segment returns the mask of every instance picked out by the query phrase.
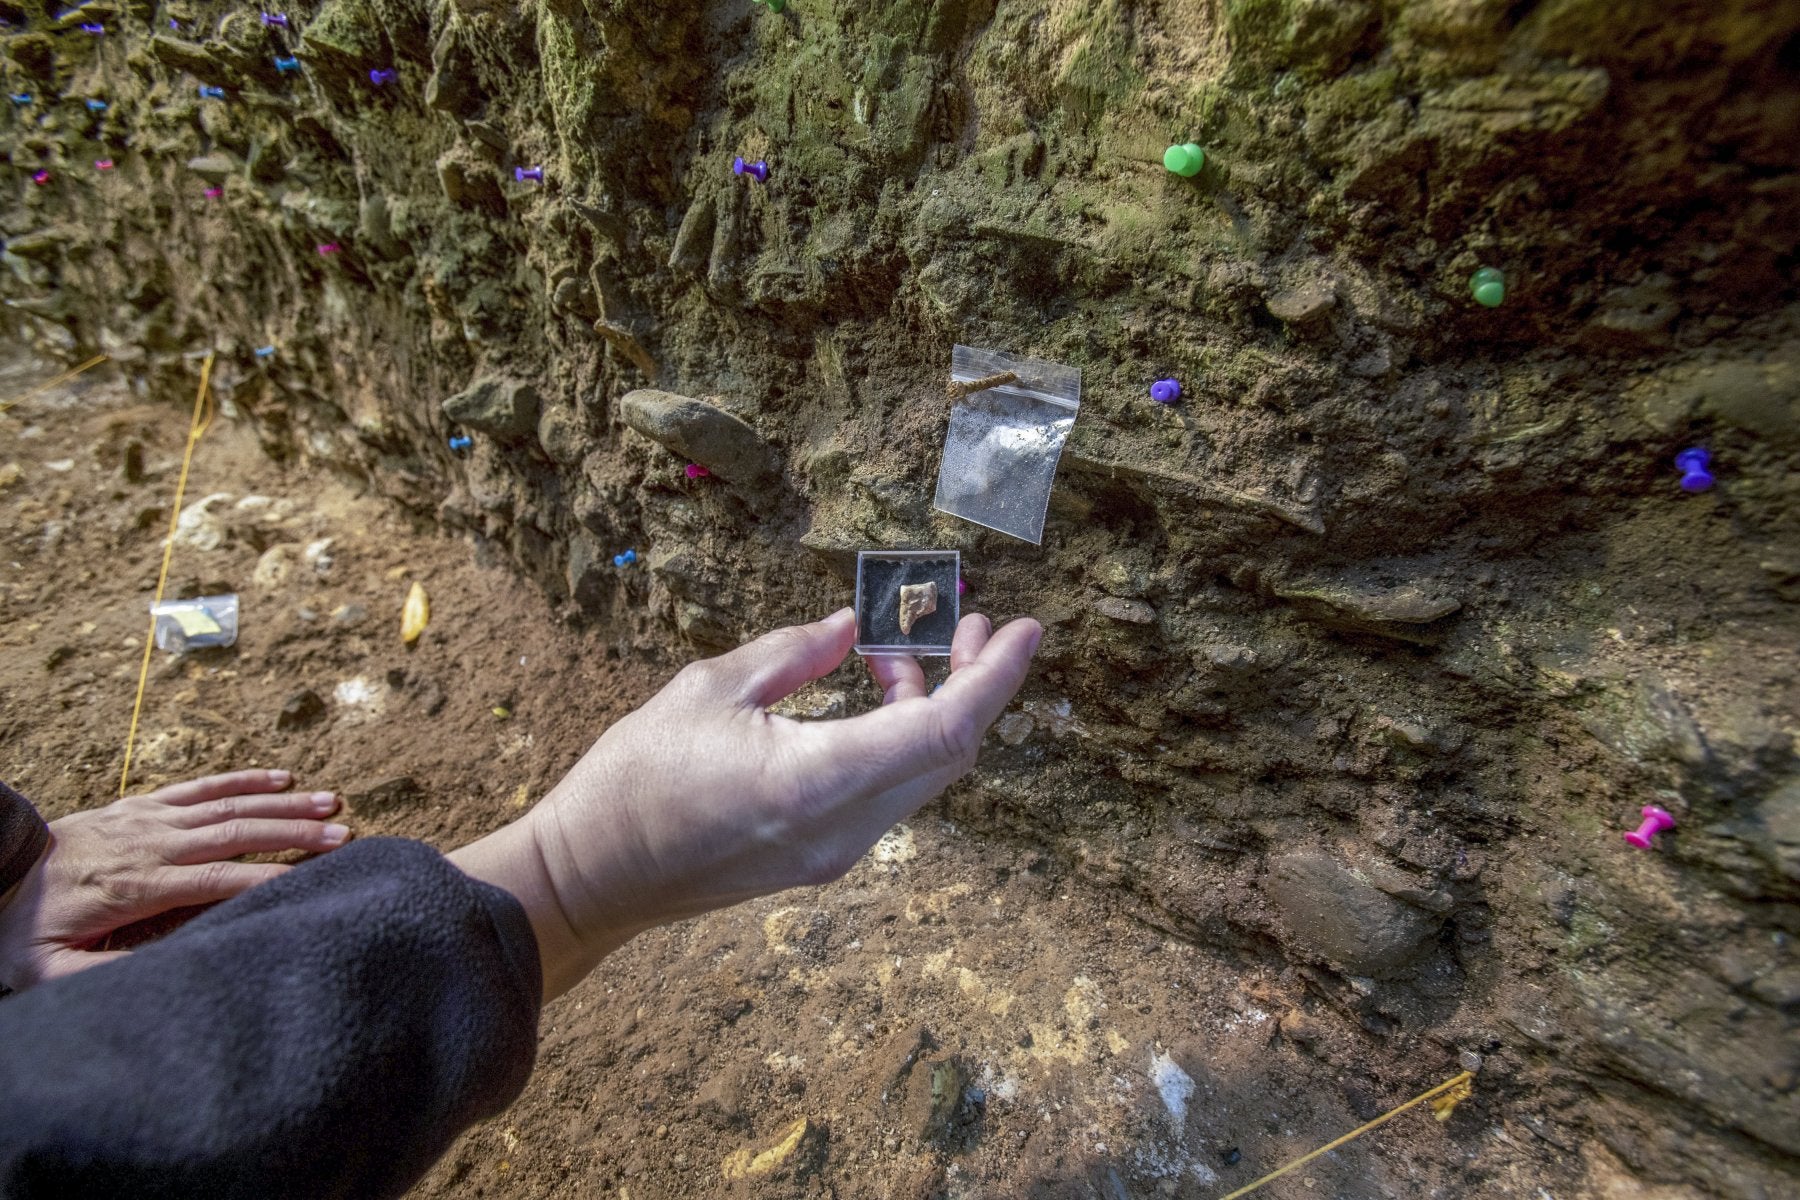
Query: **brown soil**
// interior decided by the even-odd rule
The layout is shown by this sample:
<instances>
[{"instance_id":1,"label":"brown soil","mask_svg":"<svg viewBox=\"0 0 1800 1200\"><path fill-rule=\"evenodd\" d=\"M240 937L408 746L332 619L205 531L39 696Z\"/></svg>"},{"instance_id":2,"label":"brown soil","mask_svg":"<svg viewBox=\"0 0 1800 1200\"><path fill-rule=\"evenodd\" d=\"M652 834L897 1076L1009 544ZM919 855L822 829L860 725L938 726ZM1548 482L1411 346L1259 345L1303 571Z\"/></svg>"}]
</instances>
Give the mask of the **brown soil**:
<instances>
[{"instance_id":1,"label":"brown soil","mask_svg":"<svg viewBox=\"0 0 1800 1200\"><path fill-rule=\"evenodd\" d=\"M1317 1020L1306 974L1171 938L1121 893L1094 890L1033 844L970 834L945 814L979 799L967 789L894 833L839 884L775 897L641 937L545 1012L538 1070L525 1096L502 1118L471 1131L419 1187L418 1195L595 1196L1213 1196L1242 1183L1456 1072L1458 1046L1416 1041L1402 1058L1343 1067L1341 1037ZM602 627L581 632L556 619L539 590L337 478L281 469L229 415L200 444L188 506L216 492L216 549L177 544L170 594L241 592L243 628L234 649L152 659L133 787L248 765L288 765L305 785L343 790L359 833L409 836L453 847L503 823L544 791L608 721L651 693L675 665L619 653ZM124 387L94 378L27 400L0 418L7 480L0 507L8 570L0 587L0 725L9 777L53 816L112 797L186 420L177 409L140 405ZM1265 1189L1270 1197L1434 1195L1676 1196L1630 1185L1607 1150L1557 1145L1521 1063L1502 1057L1471 1100L1441 1125L1421 1110ZM818 712L872 702L854 663L800 702ZM412 579L431 592L432 624L413 650L398 639L399 606ZM1194 1081L1184 1121L1174 1120L1152 1077L1163 1055ZM280 728L282 706L306 689L325 700L325 714L305 729ZM770 1170L755 1173L755 1155L781 1144L800 1121L806 1130ZM3 378L10 395L41 374L17 366ZM304 548L326 538L329 568L308 565ZM369 699L347 703L339 690L359 678ZM285 579L270 586L270 564L292 554Z\"/></svg>"}]
</instances>

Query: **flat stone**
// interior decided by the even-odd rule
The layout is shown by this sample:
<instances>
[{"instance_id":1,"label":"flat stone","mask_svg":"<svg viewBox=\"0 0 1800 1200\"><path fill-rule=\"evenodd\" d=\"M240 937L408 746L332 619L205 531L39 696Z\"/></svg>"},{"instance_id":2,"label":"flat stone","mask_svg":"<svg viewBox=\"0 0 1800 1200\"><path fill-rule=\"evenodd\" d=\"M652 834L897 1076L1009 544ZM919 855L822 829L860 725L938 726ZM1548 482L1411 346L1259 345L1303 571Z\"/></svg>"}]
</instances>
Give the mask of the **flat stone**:
<instances>
[{"instance_id":1,"label":"flat stone","mask_svg":"<svg viewBox=\"0 0 1800 1200\"><path fill-rule=\"evenodd\" d=\"M354 810L363 815L373 815L386 810L416 803L425 797L424 788L410 776L401 775L355 786L345 791L345 798Z\"/></svg>"},{"instance_id":2,"label":"flat stone","mask_svg":"<svg viewBox=\"0 0 1800 1200\"><path fill-rule=\"evenodd\" d=\"M639 389L623 396L622 409L625 420L632 429L728 481L750 483L775 473L776 459L773 452L751 425L707 402L654 389Z\"/></svg>"},{"instance_id":3,"label":"flat stone","mask_svg":"<svg viewBox=\"0 0 1800 1200\"><path fill-rule=\"evenodd\" d=\"M1137 624L1150 624L1156 621L1156 610L1146 601L1108 595L1094 601L1092 605L1093 610L1102 615L1118 621Z\"/></svg>"},{"instance_id":4,"label":"flat stone","mask_svg":"<svg viewBox=\"0 0 1800 1200\"><path fill-rule=\"evenodd\" d=\"M238 82L237 74L202 46L164 35L154 35L150 41L151 54L162 64L193 76L197 81L217 86L230 86Z\"/></svg>"},{"instance_id":5,"label":"flat stone","mask_svg":"<svg viewBox=\"0 0 1800 1200\"><path fill-rule=\"evenodd\" d=\"M284 702L276 721L276 729L289 730L303 728L315 723L326 714L326 704L314 690L306 689L292 695Z\"/></svg>"},{"instance_id":6,"label":"flat stone","mask_svg":"<svg viewBox=\"0 0 1800 1200\"><path fill-rule=\"evenodd\" d=\"M1394 973L1423 951L1435 937L1442 919L1386 893L1353 868L1320 852L1302 851L1276 859L1271 866L1267 892L1290 938L1302 948L1354 974L1380 977Z\"/></svg>"},{"instance_id":7,"label":"flat stone","mask_svg":"<svg viewBox=\"0 0 1800 1200\"><path fill-rule=\"evenodd\" d=\"M234 157L223 152L189 158L187 167L212 184L222 184L230 177L239 172L239 161Z\"/></svg>"},{"instance_id":8,"label":"flat stone","mask_svg":"<svg viewBox=\"0 0 1800 1200\"><path fill-rule=\"evenodd\" d=\"M457 424L503 439L518 439L534 434L537 428L540 400L536 388L525 381L499 378L481 379L464 391L444 401L442 407L446 417Z\"/></svg>"},{"instance_id":9,"label":"flat stone","mask_svg":"<svg viewBox=\"0 0 1800 1200\"><path fill-rule=\"evenodd\" d=\"M1310 281L1276 293L1267 300L1268 311L1282 321L1292 324L1300 324L1314 320L1328 313L1336 305L1336 297L1330 285L1323 281Z\"/></svg>"}]
</instances>

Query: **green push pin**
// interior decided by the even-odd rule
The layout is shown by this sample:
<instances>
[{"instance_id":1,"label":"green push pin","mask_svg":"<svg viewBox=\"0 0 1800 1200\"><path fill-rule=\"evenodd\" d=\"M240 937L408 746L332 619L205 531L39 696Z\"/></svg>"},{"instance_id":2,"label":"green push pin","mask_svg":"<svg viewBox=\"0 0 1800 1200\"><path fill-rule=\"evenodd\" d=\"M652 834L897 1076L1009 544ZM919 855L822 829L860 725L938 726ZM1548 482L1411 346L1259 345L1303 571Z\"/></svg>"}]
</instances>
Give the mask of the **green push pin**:
<instances>
[{"instance_id":1,"label":"green push pin","mask_svg":"<svg viewBox=\"0 0 1800 1200\"><path fill-rule=\"evenodd\" d=\"M786 4L786 0L752 0L753 3L764 4L768 8L771 13L780 14L784 9Z\"/></svg>"},{"instance_id":2,"label":"green push pin","mask_svg":"<svg viewBox=\"0 0 1800 1200\"><path fill-rule=\"evenodd\" d=\"M1163 163L1168 171L1184 177L1191 177L1199 173L1205 163L1205 150L1198 145L1192 142L1181 145L1172 145L1164 152Z\"/></svg>"},{"instance_id":3,"label":"green push pin","mask_svg":"<svg viewBox=\"0 0 1800 1200\"><path fill-rule=\"evenodd\" d=\"M1470 282L1471 294L1478 303L1487 307L1499 307L1505 298L1505 282L1503 273L1498 269L1490 267L1482 267L1473 274Z\"/></svg>"}]
</instances>

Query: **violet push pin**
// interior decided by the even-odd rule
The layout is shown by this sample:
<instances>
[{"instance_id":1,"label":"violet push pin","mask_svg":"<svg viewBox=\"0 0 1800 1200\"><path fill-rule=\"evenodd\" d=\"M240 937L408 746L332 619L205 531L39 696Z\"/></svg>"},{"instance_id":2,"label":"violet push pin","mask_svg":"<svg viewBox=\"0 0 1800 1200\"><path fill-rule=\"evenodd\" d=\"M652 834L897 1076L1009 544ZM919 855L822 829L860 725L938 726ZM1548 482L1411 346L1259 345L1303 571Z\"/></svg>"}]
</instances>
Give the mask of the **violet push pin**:
<instances>
[{"instance_id":1,"label":"violet push pin","mask_svg":"<svg viewBox=\"0 0 1800 1200\"><path fill-rule=\"evenodd\" d=\"M689 463L685 468L685 474L688 479L704 478L710 476L710 471L702 465L695 463Z\"/></svg>"},{"instance_id":2,"label":"violet push pin","mask_svg":"<svg viewBox=\"0 0 1800 1200\"><path fill-rule=\"evenodd\" d=\"M39 170L32 175L33 182L38 186L44 186L51 180L51 173L47 170Z\"/></svg>"},{"instance_id":3,"label":"violet push pin","mask_svg":"<svg viewBox=\"0 0 1800 1200\"><path fill-rule=\"evenodd\" d=\"M300 67L300 63L297 57L276 55L274 59L274 64L278 72L283 73L298 71Z\"/></svg>"},{"instance_id":4,"label":"violet push pin","mask_svg":"<svg viewBox=\"0 0 1800 1200\"><path fill-rule=\"evenodd\" d=\"M105 32L105 28L103 24L97 23L82 23L80 27L82 31L95 36L102 36Z\"/></svg>"},{"instance_id":5,"label":"violet push pin","mask_svg":"<svg viewBox=\"0 0 1800 1200\"><path fill-rule=\"evenodd\" d=\"M201 84L197 87L200 98L207 99L225 100L226 96L225 89L219 86Z\"/></svg>"},{"instance_id":6,"label":"violet push pin","mask_svg":"<svg viewBox=\"0 0 1800 1200\"><path fill-rule=\"evenodd\" d=\"M472 438L467 435L453 435L448 438L448 447L454 454L469 450L472 446Z\"/></svg>"},{"instance_id":7,"label":"violet push pin","mask_svg":"<svg viewBox=\"0 0 1800 1200\"><path fill-rule=\"evenodd\" d=\"M1705 448L1692 448L1682 452L1675 457L1674 464L1682 474L1680 485L1685 492L1696 493L1705 491L1713 487L1714 479L1708 470L1710 455Z\"/></svg>"},{"instance_id":8,"label":"violet push pin","mask_svg":"<svg viewBox=\"0 0 1800 1200\"><path fill-rule=\"evenodd\" d=\"M334 255L340 252L341 248L340 244L335 242L329 242L327 243L321 243L316 245L316 251L321 256L327 256Z\"/></svg>"},{"instance_id":9,"label":"violet push pin","mask_svg":"<svg viewBox=\"0 0 1800 1200\"><path fill-rule=\"evenodd\" d=\"M1652 840L1656 834L1675 826L1675 819L1665 810L1655 805L1646 805L1640 810L1644 820L1637 830L1625 832L1623 836L1625 841L1635 847L1647 850L1652 847Z\"/></svg>"},{"instance_id":10,"label":"violet push pin","mask_svg":"<svg viewBox=\"0 0 1800 1200\"><path fill-rule=\"evenodd\" d=\"M105 172L113 170L115 165L111 158L95 160L94 165L97 170Z\"/></svg>"},{"instance_id":11,"label":"violet push pin","mask_svg":"<svg viewBox=\"0 0 1800 1200\"><path fill-rule=\"evenodd\" d=\"M290 27L288 18L285 13L272 13L265 11L260 14L261 23L267 27L280 27L285 29Z\"/></svg>"},{"instance_id":12,"label":"violet push pin","mask_svg":"<svg viewBox=\"0 0 1800 1200\"><path fill-rule=\"evenodd\" d=\"M1156 403L1167 405L1176 403L1182 397L1182 388L1178 380L1171 378L1165 378L1154 382L1150 388L1150 396Z\"/></svg>"},{"instance_id":13,"label":"violet push pin","mask_svg":"<svg viewBox=\"0 0 1800 1200\"><path fill-rule=\"evenodd\" d=\"M397 71L393 69L370 69L369 78L372 84L376 86L382 86L397 79Z\"/></svg>"},{"instance_id":14,"label":"violet push pin","mask_svg":"<svg viewBox=\"0 0 1800 1200\"><path fill-rule=\"evenodd\" d=\"M540 183L544 182L544 170L540 165L528 168L516 167L514 173L516 182L534 181Z\"/></svg>"},{"instance_id":15,"label":"violet push pin","mask_svg":"<svg viewBox=\"0 0 1800 1200\"><path fill-rule=\"evenodd\" d=\"M732 169L734 174L739 176L750 175L759 182L766 183L769 172L765 161L749 162L739 156L734 158Z\"/></svg>"}]
</instances>

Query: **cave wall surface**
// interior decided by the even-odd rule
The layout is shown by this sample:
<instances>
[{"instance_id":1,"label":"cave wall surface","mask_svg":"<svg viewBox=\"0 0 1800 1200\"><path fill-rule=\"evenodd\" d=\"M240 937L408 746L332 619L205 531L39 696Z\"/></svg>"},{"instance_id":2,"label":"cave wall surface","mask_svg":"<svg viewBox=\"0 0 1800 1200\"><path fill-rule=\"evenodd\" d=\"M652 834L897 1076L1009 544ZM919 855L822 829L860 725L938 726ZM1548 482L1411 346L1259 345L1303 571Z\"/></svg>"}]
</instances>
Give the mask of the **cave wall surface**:
<instances>
[{"instance_id":1,"label":"cave wall surface","mask_svg":"<svg viewBox=\"0 0 1800 1200\"><path fill-rule=\"evenodd\" d=\"M219 390L276 455L351 475L514 562L627 653L666 664L844 604L859 547L959 548L974 607L1047 622L1039 670L947 814L1046 847L1164 930L1304 978L1317 1012L1282 1032L1353 1072L1483 1055L1483 1086L1539 1133L1545 1159L1598 1139L1645 1180L1730 1198L1792 1196L1800 1177L1800 682L1800 6L1768 0L1055 0L638 4L592 0L289 3L286 30L222 3L97 2L64 13L0 2L8 106L3 319L12 337L70 362L103 350L151 394L187 400L199 355L216 346ZM931 511L954 342L1030 354L1081 368L1085 392L1040 549ZM1691 445L1710 449L1716 487L1686 495L1672 458ZM1650 802L1680 822L1647 853L1620 840ZM1191 180L1163 169L1163 149L1194 140L1208 157ZM1506 275L1499 308L1474 303L1468 281L1484 265ZM704 402L700 409L625 397L645 387ZM1175 376L1181 404L1152 404L1148 384ZM734 157L768 163L766 182L732 172Z\"/></svg>"}]
</instances>

